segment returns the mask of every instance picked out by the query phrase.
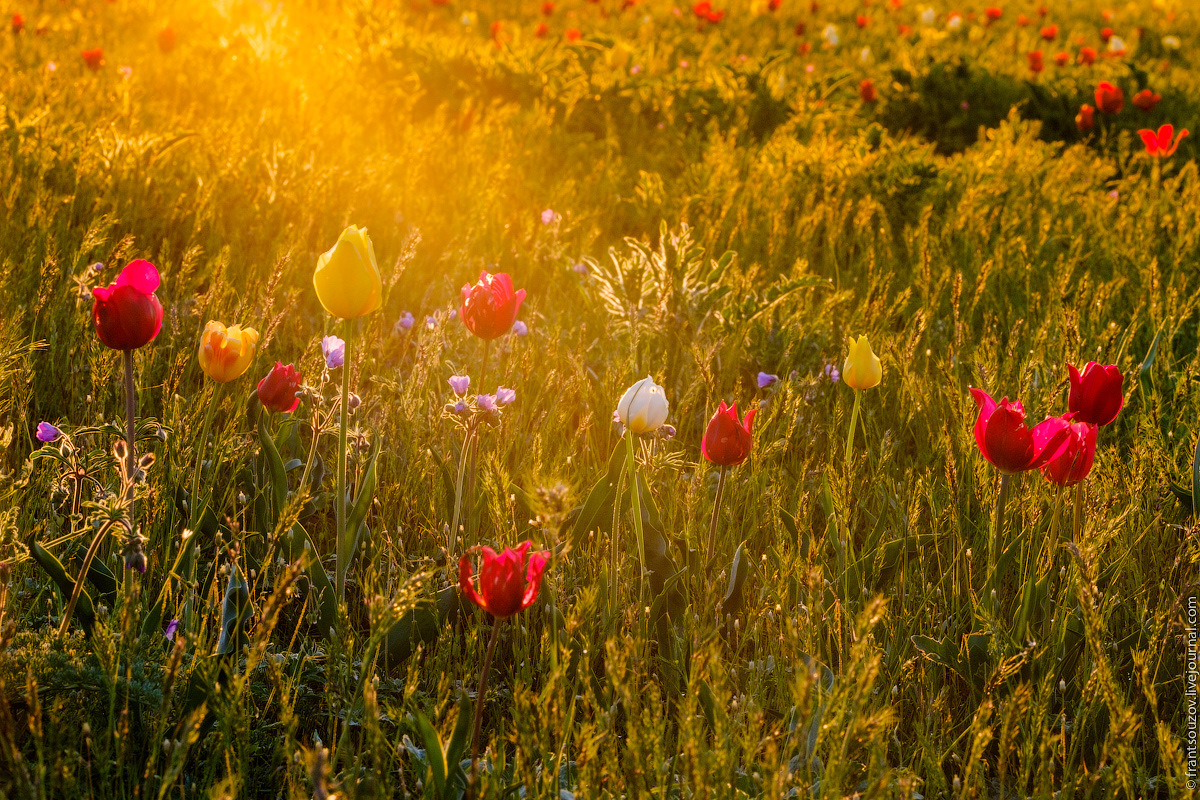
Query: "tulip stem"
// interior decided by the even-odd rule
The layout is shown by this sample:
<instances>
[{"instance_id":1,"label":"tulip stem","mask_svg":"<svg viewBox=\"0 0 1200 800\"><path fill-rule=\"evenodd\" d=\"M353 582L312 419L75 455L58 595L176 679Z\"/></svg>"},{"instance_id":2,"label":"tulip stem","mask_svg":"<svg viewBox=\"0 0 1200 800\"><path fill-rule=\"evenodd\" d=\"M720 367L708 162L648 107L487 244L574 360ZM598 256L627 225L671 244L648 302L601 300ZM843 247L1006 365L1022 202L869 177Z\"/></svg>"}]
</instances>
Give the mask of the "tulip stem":
<instances>
[{"instance_id":1,"label":"tulip stem","mask_svg":"<svg viewBox=\"0 0 1200 800\"><path fill-rule=\"evenodd\" d=\"M344 604L345 598L345 576L343 559L352 554L344 554L344 542L346 535L346 491L348 416L350 373L352 361L351 355L352 339L351 331L347 331L344 354L340 405L339 444L338 448L336 500L336 564L335 571L336 589L339 605Z\"/></svg>"},{"instance_id":2,"label":"tulip stem","mask_svg":"<svg viewBox=\"0 0 1200 800\"><path fill-rule=\"evenodd\" d=\"M1073 525L1073 533L1072 540L1078 545L1080 541L1084 523L1083 494L1083 483L1081 481L1075 485Z\"/></svg>"},{"instance_id":3,"label":"tulip stem","mask_svg":"<svg viewBox=\"0 0 1200 800\"><path fill-rule=\"evenodd\" d=\"M860 412L862 391L856 389L854 402L849 429L846 442L846 461L848 468L851 463L854 435Z\"/></svg>"},{"instance_id":4,"label":"tulip stem","mask_svg":"<svg viewBox=\"0 0 1200 800\"><path fill-rule=\"evenodd\" d=\"M641 512L640 492L637 477L634 449L633 434L631 430L626 432L627 450L627 461L630 485L631 507L638 548L639 567L638 596L640 605L643 594L645 566L644 541Z\"/></svg>"},{"instance_id":5,"label":"tulip stem","mask_svg":"<svg viewBox=\"0 0 1200 800\"><path fill-rule=\"evenodd\" d=\"M988 557L988 582L992 583L997 563L998 553L1003 551L1002 537L1005 518L1005 509L1009 493L1011 474L1007 473L1001 473L1000 483L994 517L992 535L989 540Z\"/></svg>"},{"instance_id":6,"label":"tulip stem","mask_svg":"<svg viewBox=\"0 0 1200 800\"><path fill-rule=\"evenodd\" d=\"M477 778L478 754L478 746L481 729L483 708L488 674L496 645L502 619L493 617L493 627L492 632L481 671L477 694L473 719L471 743L471 770L466 795L469 798L474 796L474 788Z\"/></svg>"},{"instance_id":7,"label":"tulip stem","mask_svg":"<svg viewBox=\"0 0 1200 800\"><path fill-rule=\"evenodd\" d=\"M447 555L447 563L453 565L461 514L463 495L463 487L469 453L472 449L472 445L475 435L474 427L469 427L463 443L458 470L455 500L452 522L449 533Z\"/></svg>"},{"instance_id":8,"label":"tulip stem","mask_svg":"<svg viewBox=\"0 0 1200 800\"><path fill-rule=\"evenodd\" d=\"M191 487L191 494L189 498L189 512L190 522L189 527L194 530L199 526L203 507L199 499L199 491L201 474L207 442L214 416L215 408L219 403L224 384L218 383L213 397L207 405L196 450ZM216 466L214 460L214 472Z\"/></svg>"},{"instance_id":9,"label":"tulip stem","mask_svg":"<svg viewBox=\"0 0 1200 800\"><path fill-rule=\"evenodd\" d=\"M475 486L478 444L478 436L471 437L469 469L467 476L467 496L473 498L475 494ZM485 340L478 386L478 394L487 394L483 384L486 376L490 353L491 340ZM471 510L469 506L466 521L467 532L473 531Z\"/></svg>"},{"instance_id":10,"label":"tulip stem","mask_svg":"<svg viewBox=\"0 0 1200 800\"><path fill-rule=\"evenodd\" d=\"M58 634L61 641L66 635L78 600L83 591L84 581L102 542L112 527L118 523L114 520L108 520L97 532L84 556L78 576L74 582L73 589L63 613Z\"/></svg>"},{"instance_id":11,"label":"tulip stem","mask_svg":"<svg viewBox=\"0 0 1200 800\"><path fill-rule=\"evenodd\" d=\"M715 555L716 537L720 508L722 503L728 469L727 465L722 465L720 471L709 532L707 554L707 562L711 563Z\"/></svg>"},{"instance_id":12,"label":"tulip stem","mask_svg":"<svg viewBox=\"0 0 1200 800\"><path fill-rule=\"evenodd\" d=\"M122 351L124 364L126 405L126 432L127 454L126 473L130 483L129 497L130 503L130 516L132 519L133 509L132 499L133 495L132 485L136 475L136 465L137 461L135 449L136 427L136 390L134 378L133 350L127 349Z\"/></svg>"}]
</instances>

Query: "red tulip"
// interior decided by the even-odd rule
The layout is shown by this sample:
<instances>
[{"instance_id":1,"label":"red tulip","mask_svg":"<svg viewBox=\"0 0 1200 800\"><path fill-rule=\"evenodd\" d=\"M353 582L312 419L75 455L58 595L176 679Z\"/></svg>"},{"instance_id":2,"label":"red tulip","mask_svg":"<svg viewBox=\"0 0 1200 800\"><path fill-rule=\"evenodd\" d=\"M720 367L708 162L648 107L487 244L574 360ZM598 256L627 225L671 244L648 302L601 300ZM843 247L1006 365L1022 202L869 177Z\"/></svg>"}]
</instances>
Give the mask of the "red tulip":
<instances>
[{"instance_id":1,"label":"red tulip","mask_svg":"<svg viewBox=\"0 0 1200 800\"><path fill-rule=\"evenodd\" d=\"M1190 132L1186 129L1181 129L1178 138L1174 138L1174 126L1168 123L1160 126L1157 133L1148 129L1139 130L1139 134L1145 145L1147 154L1160 157L1168 157L1174 153L1183 139L1187 137Z\"/></svg>"},{"instance_id":2,"label":"red tulip","mask_svg":"<svg viewBox=\"0 0 1200 800\"><path fill-rule=\"evenodd\" d=\"M872 103L876 102L878 98L877 91L870 79L865 79L860 83L859 92L861 100L865 103Z\"/></svg>"},{"instance_id":3,"label":"red tulip","mask_svg":"<svg viewBox=\"0 0 1200 800\"><path fill-rule=\"evenodd\" d=\"M1113 35L1114 31L1111 27L1103 27L1100 32L1100 37L1102 42L1106 43L1110 40Z\"/></svg>"},{"instance_id":4,"label":"red tulip","mask_svg":"<svg viewBox=\"0 0 1200 800\"><path fill-rule=\"evenodd\" d=\"M270 410L282 413L294 411L300 401L296 394L302 382L302 377L293 364L284 365L277 361L269 374L257 384L257 394L262 405Z\"/></svg>"},{"instance_id":5,"label":"red tulip","mask_svg":"<svg viewBox=\"0 0 1200 800\"><path fill-rule=\"evenodd\" d=\"M1094 126L1094 108L1088 104L1083 104L1075 118L1076 126L1080 132L1086 132L1091 130Z\"/></svg>"},{"instance_id":6,"label":"red tulip","mask_svg":"<svg viewBox=\"0 0 1200 800\"><path fill-rule=\"evenodd\" d=\"M163 309L154 292L160 284L160 277L156 268L148 261L139 259L129 263L110 286L93 288L94 303L93 318L97 334L103 344L116 350L130 350L139 348L153 340L162 328Z\"/></svg>"},{"instance_id":7,"label":"red tulip","mask_svg":"<svg viewBox=\"0 0 1200 800\"><path fill-rule=\"evenodd\" d=\"M1052 41L1057 37L1058 31L1058 27L1055 25L1050 25L1042 28L1040 34L1042 39L1048 41Z\"/></svg>"},{"instance_id":8,"label":"red tulip","mask_svg":"<svg viewBox=\"0 0 1200 800\"><path fill-rule=\"evenodd\" d=\"M529 607L536 600L544 571L551 554L543 551L530 554L526 565L526 555L532 543L527 540L515 549L509 548L497 555L490 547L482 546L483 563L480 570L479 591L474 587L470 552L460 558L460 591L487 612L498 618L506 618Z\"/></svg>"},{"instance_id":9,"label":"red tulip","mask_svg":"<svg viewBox=\"0 0 1200 800\"><path fill-rule=\"evenodd\" d=\"M870 23L870 19L865 15L856 15L856 24L859 29L865 29Z\"/></svg>"},{"instance_id":10,"label":"red tulip","mask_svg":"<svg viewBox=\"0 0 1200 800\"><path fill-rule=\"evenodd\" d=\"M1024 27L1028 25L1030 21L1028 17L1024 14L1020 14L1017 18L1017 23L1019 27Z\"/></svg>"},{"instance_id":11,"label":"red tulip","mask_svg":"<svg viewBox=\"0 0 1200 800\"><path fill-rule=\"evenodd\" d=\"M1117 114L1122 110L1124 102L1123 90L1107 81L1101 81L1095 91L1096 108L1106 114Z\"/></svg>"},{"instance_id":12,"label":"red tulip","mask_svg":"<svg viewBox=\"0 0 1200 800\"><path fill-rule=\"evenodd\" d=\"M18 13L13 13L11 20L11 30L14 35L20 34L24 30L25 24L23 16Z\"/></svg>"},{"instance_id":13,"label":"red tulip","mask_svg":"<svg viewBox=\"0 0 1200 800\"><path fill-rule=\"evenodd\" d=\"M710 420L702 441L702 454L709 462L722 466L731 466L742 463L750 453L752 444L751 425L757 409L752 409L746 413L744 422L739 422L736 402L730 408L721 400L718 410Z\"/></svg>"},{"instance_id":14,"label":"red tulip","mask_svg":"<svg viewBox=\"0 0 1200 800\"><path fill-rule=\"evenodd\" d=\"M1060 52L1055 54L1054 59L1055 64L1060 67L1065 66L1070 62L1070 54L1066 52Z\"/></svg>"},{"instance_id":15,"label":"red tulip","mask_svg":"<svg viewBox=\"0 0 1200 800\"><path fill-rule=\"evenodd\" d=\"M1050 481L1060 486L1072 486L1087 477L1094 463L1098 426L1085 422L1074 422L1074 414L1068 413L1062 418L1070 421L1067 428L1069 435L1067 448L1055 459L1044 465L1041 469L1042 474Z\"/></svg>"},{"instance_id":16,"label":"red tulip","mask_svg":"<svg viewBox=\"0 0 1200 800\"><path fill-rule=\"evenodd\" d=\"M1143 89L1134 95L1131 100L1134 106L1140 110L1148 113L1153 111L1156 106L1162 99L1161 95L1155 93L1149 89Z\"/></svg>"},{"instance_id":17,"label":"red tulip","mask_svg":"<svg viewBox=\"0 0 1200 800\"><path fill-rule=\"evenodd\" d=\"M1089 47L1082 47L1079 52L1078 61L1080 64L1087 65L1092 65L1095 61L1097 56L1096 49Z\"/></svg>"},{"instance_id":18,"label":"red tulip","mask_svg":"<svg viewBox=\"0 0 1200 800\"><path fill-rule=\"evenodd\" d=\"M974 428L976 442L983 456L1003 473L1016 473L1039 468L1060 455L1068 445L1069 434L1066 429L1069 423L1060 417L1049 418L1031 429L1025 425L1025 411L1020 401L1010 403L1006 396L998 405L987 393L972 387L970 392L980 410Z\"/></svg>"},{"instance_id":19,"label":"red tulip","mask_svg":"<svg viewBox=\"0 0 1200 800\"><path fill-rule=\"evenodd\" d=\"M570 28L565 31L565 37L568 42L577 42L581 37L581 31L575 28Z\"/></svg>"},{"instance_id":20,"label":"red tulip","mask_svg":"<svg viewBox=\"0 0 1200 800\"><path fill-rule=\"evenodd\" d=\"M81 51L81 56L88 68L93 71L98 71L104 64L104 57L102 48L96 48L94 49Z\"/></svg>"},{"instance_id":21,"label":"red tulip","mask_svg":"<svg viewBox=\"0 0 1200 800\"><path fill-rule=\"evenodd\" d=\"M552 16L554 12L555 8L555 3L551 0L547 0L542 3L541 10L543 15L548 16Z\"/></svg>"},{"instance_id":22,"label":"red tulip","mask_svg":"<svg viewBox=\"0 0 1200 800\"><path fill-rule=\"evenodd\" d=\"M1003 9L996 7L989 7L985 9L985 14L988 24L998 21L1003 16Z\"/></svg>"},{"instance_id":23,"label":"red tulip","mask_svg":"<svg viewBox=\"0 0 1200 800\"><path fill-rule=\"evenodd\" d=\"M514 291L511 277L507 273L490 274L484 271L475 285L466 284L461 289L463 303L460 312L464 323L469 331L485 340L492 340L510 332L526 294L524 289Z\"/></svg>"},{"instance_id":24,"label":"red tulip","mask_svg":"<svg viewBox=\"0 0 1200 800\"><path fill-rule=\"evenodd\" d=\"M1028 52L1027 57L1028 65L1029 69L1035 73L1041 72L1044 68L1043 55L1041 51Z\"/></svg>"},{"instance_id":25,"label":"red tulip","mask_svg":"<svg viewBox=\"0 0 1200 800\"><path fill-rule=\"evenodd\" d=\"M1072 412L1074 421L1103 425L1109 424L1115 419L1122 407L1123 401L1123 376L1115 365L1102 366L1094 362L1089 362L1081 373L1072 365L1068 364L1070 375L1070 386L1068 400L1069 411Z\"/></svg>"}]
</instances>

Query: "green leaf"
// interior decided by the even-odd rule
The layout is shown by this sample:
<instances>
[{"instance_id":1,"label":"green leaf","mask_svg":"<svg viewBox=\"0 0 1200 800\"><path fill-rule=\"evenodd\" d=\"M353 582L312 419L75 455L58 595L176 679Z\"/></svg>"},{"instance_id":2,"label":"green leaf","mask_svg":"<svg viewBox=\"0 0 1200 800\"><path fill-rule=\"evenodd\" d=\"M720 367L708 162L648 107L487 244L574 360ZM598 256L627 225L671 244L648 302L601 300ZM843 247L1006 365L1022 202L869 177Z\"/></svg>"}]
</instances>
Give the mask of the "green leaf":
<instances>
[{"instance_id":1,"label":"green leaf","mask_svg":"<svg viewBox=\"0 0 1200 800\"><path fill-rule=\"evenodd\" d=\"M337 605L335 591L324 568L314 543L304 527L298 523L293 526L290 540L289 559L293 561L301 556L306 542L312 557L306 571L312 591L316 591L316 599L309 602L315 602L319 610L317 626L320 636L327 636L332 628L336 626Z\"/></svg>"},{"instance_id":2,"label":"green leaf","mask_svg":"<svg viewBox=\"0 0 1200 800\"><path fill-rule=\"evenodd\" d=\"M624 463L624 441L617 444L609 460L606 474L598 480L589 493L576 518L570 539L572 546L578 548L585 540L588 533L593 530L606 530L612 515L612 505Z\"/></svg>"},{"instance_id":3,"label":"green leaf","mask_svg":"<svg viewBox=\"0 0 1200 800\"><path fill-rule=\"evenodd\" d=\"M75 581L71 579L58 559L30 537L26 544L32 557L54 582L61 593L64 603L68 601L75 590ZM75 607L73 616L81 623L86 635L90 637L94 629L95 621L95 614L92 601L86 589L81 589Z\"/></svg>"},{"instance_id":4,"label":"green leaf","mask_svg":"<svg viewBox=\"0 0 1200 800\"><path fill-rule=\"evenodd\" d=\"M248 589L236 562L231 564L230 574L222 605L222 616L220 634L214 654L220 656L235 655L248 640L244 624L250 614L251 609Z\"/></svg>"},{"instance_id":5,"label":"green leaf","mask_svg":"<svg viewBox=\"0 0 1200 800\"><path fill-rule=\"evenodd\" d=\"M461 695L457 720L446 750L447 782L445 798L456 798L459 788L465 788L466 782L466 776L462 769L461 762L469 744L468 740L471 732L471 723L473 719L473 708L465 690Z\"/></svg>"},{"instance_id":6,"label":"green leaf","mask_svg":"<svg viewBox=\"0 0 1200 800\"><path fill-rule=\"evenodd\" d=\"M446 789L446 762L445 757L438 734L430 722L422 713L418 712L416 716L416 721L419 733L425 746L427 764L432 771L432 779L437 797L445 797Z\"/></svg>"},{"instance_id":7,"label":"green leaf","mask_svg":"<svg viewBox=\"0 0 1200 800\"><path fill-rule=\"evenodd\" d=\"M722 603L722 616L735 615L740 612L743 606L743 598L742 593L746 579L752 566L745 552L746 541L743 541L737 548L732 562L729 586Z\"/></svg>"}]
</instances>

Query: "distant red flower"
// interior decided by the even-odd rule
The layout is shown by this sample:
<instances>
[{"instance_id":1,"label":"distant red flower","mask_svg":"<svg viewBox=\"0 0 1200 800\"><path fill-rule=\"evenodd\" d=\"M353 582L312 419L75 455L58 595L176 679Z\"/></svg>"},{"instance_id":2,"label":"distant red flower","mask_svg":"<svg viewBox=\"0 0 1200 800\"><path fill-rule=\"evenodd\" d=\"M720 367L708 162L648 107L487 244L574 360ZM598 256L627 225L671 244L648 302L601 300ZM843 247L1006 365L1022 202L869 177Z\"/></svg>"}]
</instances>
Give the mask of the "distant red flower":
<instances>
[{"instance_id":1,"label":"distant red flower","mask_svg":"<svg viewBox=\"0 0 1200 800\"><path fill-rule=\"evenodd\" d=\"M173 28L168 25L163 27L159 32L157 36L157 43L158 47L162 53L168 53L172 51L176 44L176 33Z\"/></svg>"},{"instance_id":2,"label":"distant red flower","mask_svg":"<svg viewBox=\"0 0 1200 800\"><path fill-rule=\"evenodd\" d=\"M535 37L539 38L543 38L549 33L549 28L547 24L541 21L536 27L534 33Z\"/></svg>"},{"instance_id":3,"label":"distant red flower","mask_svg":"<svg viewBox=\"0 0 1200 800\"><path fill-rule=\"evenodd\" d=\"M904 24L900 24L898 27L898 35L902 37L906 37L910 34L912 30L911 26Z\"/></svg>"},{"instance_id":4,"label":"distant red flower","mask_svg":"<svg viewBox=\"0 0 1200 800\"><path fill-rule=\"evenodd\" d=\"M81 51L81 56L88 68L93 71L98 71L104 64L104 57L102 48L96 48L94 49Z\"/></svg>"},{"instance_id":5,"label":"distant red flower","mask_svg":"<svg viewBox=\"0 0 1200 800\"><path fill-rule=\"evenodd\" d=\"M1186 129L1181 129L1177 139L1174 138L1174 130L1173 125L1168 123L1161 126L1157 132L1146 129L1140 130L1139 134L1143 141L1148 155L1160 157L1168 157L1174 154L1182 140L1187 137L1190 132Z\"/></svg>"},{"instance_id":6,"label":"distant red flower","mask_svg":"<svg viewBox=\"0 0 1200 800\"><path fill-rule=\"evenodd\" d=\"M1055 54L1054 59L1055 64L1060 67L1065 66L1070 62L1070 54L1066 52L1060 52Z\"/></svg>"},{"instance_id":7,"label":"distant red flower","mask_svg":"<svg viewBox=\"0 0 1200 800\"><path fill-rule=\"evenodd\" d=\"M1054 41L1058 34L1058 27L1055 25L1050 25L1042 28L1040 33L1041 39L1048 41Z\"/></svg>"},{"instance_id":8,"label":"distant red flower","mask_svg":"<svg viewBox=\"0 0 1200 800\"><path fill-rule=\"evenodd\" d=\"M1162 97L1149 89L1143 89L1134 95L1131 99L1132 104L1142 111L1148 113L1153 111L1157 104L1161 101Z\"/></svg>"},{"instance_id":9,"label":"distant red flower","mask_svg":"<svg viewBox=\"0 0 1200 800\"><path fill-rule=\"evenodd\" d=\"M1042 5L1038 7L1037 12L1039 16L1044 18L1048 13L1049 9L1046 5Z\"/></svg>"},{"instance_id":10,"label":"distant red flower","mask_svg":"<svg viewBox=\"0 0 1200 800\"><path fill-rule=\"evenodd\" d=\"M782 0L769 0L768 9L773 12L778 10L782 4Z\"/></svg>"},{"instance_id":11,"label":"distant red flower","mask_svg":"<svg viewBox=\"0 0 1200 800\"><path fill-rule=\"evenodd\" d=\"M860 83L859 90L860 98L865 103L872 103L876 102L878 98L877 91L870 79L865 79Z\"/></svg>"},{"instance_id":12,"label":"distant red flower","mask_svg":"<svg viewBox=\"0 0 1200 800\"><path fill-rule=\"evenodd\" d=\"M550 559L549 552L535 552L527 555L531 542L527 541L515 548L508 548L498 554L487 546L480 548L483 559L479 579L479 589L475 589L470 553L463 555L459 565L460 574L459 585L461 593L495 617L503 619L528 608L536 599L541 584L544 571Z\"/></svg>"},{"instance_id":13,"label":"distant red flower","mask_svg":"<svg viewBox=\"0 0 1200 800\"><path fill-rule=\"evenodd\" d=\"M817 14L820 8L820 4L815 0L811 0L809 7L810 13L813 14Z\"/></svg>"},{"instance_id":14,"label":"distant red flower","mask_svg":"<svg viewBox=\"0 0 1200 800\"><path fill-rule=\"evenodd\" d=\"M811 42L802 42L798 49L801 54L808 54L811 50Z\"/></svg>"},{"instance_id":15,"label":"distant red flower","mask_svg":"<svg viewBox=\"0 0 1200 800\"><path fill-rule=\"evenodd\" d=\"M1107 81L1101 81L1095 92L1096 108L1104 114L1117 114L1122 110L1124 103L1124 95L1121 89Z\"/></svg>"},{"instance_id":16,"label":"distant red flower","mask_svg":"<svg viewBox=\"0 0 1200 800\"><path fill-rule=\"evenodd\" d=\"M996 7L988 7L985 11L985 16L989 25L990 24L999 20L1000 20L1003 14L1003 9Z\"/></svg>"},{"instance_id":17,"label":"distant red flower","mask_svg":"<svg viewBox=\"0 0 1200 800\"><path fill-rule=\"evenodd\" d=\"M1094 126L1094 107L1088 104L1083 104L1075 118L1077 129L1081 132L1089 132Z\"/></svg>"},{"instance_id":18,"label":"distant red flower","mask_svg":"<svg viewBox=\"0 0 1200 800\"><path fill-rule=\"evenodd\" d=\"M1024 14L1020 14L1017 18L1017 24L1021 27L1025 27L1029 25L1030 21L1028 17Z\"/></svg>"},{"instance_id":19,"label":"distant red flower","mask_svg":"<svg viewBox=\"0 0 1200 800\"><path fill-rule=\"evenodd\" d=\"M1042 51L1032 51L1027 54L1028 68L1035 73L1041 72L1044 67Z\"/></svg>"},{"instance_id":20,"label":"distant red flower","mask_svg":"<svg viewBox=\"0 0 1200 800\"><path fill-rule=\"evenodd\" d=\"M284 365L277 361L271 371L257 384L256 393L263 406L269 410L281 413L287 413L295 410L299 402L297 394L302 382L302 377L293 364Z\"/></svg>"},{"instance_id":21,"label":"distant red flower","mask_svg":"<svg viewBox=\"0 0 1200 800\"><path fill-rule=\"evenodd\" d=\"M552 16L555 10L555 3L551 0L547 0L541 4L541 13L545 16Z\"/></svg>"},{"instance_id":22,"label":"distant red flower","mask_svg":"<svg viewBox=\"0 0 1200 800\"><path fill-rule=\"evenodd\" d=\"M712 4L710 0L700 0L693 5L692 10L694 15L701 19L707 19L708 15L712 12Z\"/></svg>"},{"instance_id":23,"label":"distant red flower","mask_svg":"<svg viewBox=\"0 0 1200 800\"><path fill-rule=\"evenodd\" d=\"M865 15L856 15L856 24L859 29L865 29L870 23L870 19Z\"/></svg>"},{"instance_id":24,"label":"distant red flower","mask_svg":"<svg viewBox=\"0 0 1200 800\"><path fill-rule=\"evenodd\" d=\"M806 24L803 20L796 23L794 28L794 32L796 36L801 36L805 35L806 31Z\"/></svg>"},{"instance_id":25,"label":"distant red flower","mask_svg":"<svg viewBox=\"0 0 1200 800\"><path fill-rule=\"evenodd\" d=\"M581 37L581 32L575 28L570 28L565 31L565 37L568 42L577 42Z\"/></svg>"},{"instance_id":26,"label":"distant red flower","mask_svg":"<svg viewBox=\"0 0 1200 800\"><path fill-rule=\"evenodd\" d=\"M1110 27L1104 27L1100 32L1100 37L1102 41L1107 44L1110 39L1114 33L1113 29Z\"/></svg>"},{"instance_id":27,"label":"distant red flower","mask_svg":"<svg viewBox=\"0 0 1200 800\"><path fill-rule=\"evenodd\" d=\"M25 24L23 16L18 13L13 13L11 20L11 30L14 35L18 35L24 30Z\"/></svg>"},{"instance_id":28,"label":"distant red flower","mask_svg":"<svg viewBox=\"0 0 1200 800\"><path fill-rule=\"evenodd\" d=\"M1114 13L1111 9L1106 9L1101 11L1101 17L1105 22L1109 22L1113 19Z\"/></svg>"},{"instance_id":29,"label":"distant red flower","mask_svg":"<svg viewBox=\"0 0 1200 800\"><path fill-rule=\"evenodd\" d=\"M1093 48L1084 46L1080 50L1078 60L1079 63L1085 65L1093 65L1097 56L1096 50Z\"/></svg>"}]
</instances>

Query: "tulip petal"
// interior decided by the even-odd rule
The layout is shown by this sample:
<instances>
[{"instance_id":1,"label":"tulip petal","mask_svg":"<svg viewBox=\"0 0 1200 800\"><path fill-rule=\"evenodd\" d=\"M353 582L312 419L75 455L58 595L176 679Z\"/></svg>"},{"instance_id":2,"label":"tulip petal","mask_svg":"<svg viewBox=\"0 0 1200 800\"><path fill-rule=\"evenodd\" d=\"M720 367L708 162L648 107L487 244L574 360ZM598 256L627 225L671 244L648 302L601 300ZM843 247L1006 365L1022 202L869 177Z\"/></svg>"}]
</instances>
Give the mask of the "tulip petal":
<instances>
[{"instance_id":1,"label":"tulip petal","mask_svg":"<svg viewBox=\"0 0 1200 800\"><path fill-rule=\"evenodd\" d=\"M530 555L526 573L526 586L521 605L521 610L527 609L535 601L539 591L544 571L550 559L550 553L541 550Z\"/></svg>"},{"instance_id":2,"label":"tulip petal","mask_svg":"<svg viewBox=\"0 0 1200 800\"><path fill-rule=\"evenodd\" d=\"M1051 417L1034 427L1031 433L1033 444L1033 454L1028 469L1039 468L1060 457L1069 450L1072 444L1071 426L1069 421L1061 417Z\"/></svg>"},{"instance_id":3,"label":"tulip petal","mask_svg":"<svg viewBox=\"0 0 1200 800\"><path fill-rule=\"evenodd\" d=\"M985 436L986 426L997 406L996 402L983 390L972 387L970 390L972 397L979 409L977 418L974 428L974 435L978 447L985 458L990 462L991 458L987 450Z\"/></svg>"},{"instance_id":4,"label":"tulip petal","mask_svg":"<svg viewBox=\"0 0 1200 800\"><path fill-rule=\"evenodd\" d=\"M1144 143L1147 153L1151 155L1155 155L1159 149L1157 136L1154 131L1147 129L1138 130L1139 135Z\"/></svg>"},{"instance_id":5,"label":"tulip petal","mask_svg":"<svg viewBox=\"0 0 1200 800\"><path fill-rule=\"evenodd\" d=\"M1035 457L1036 452L1031 432L1024 422L1025 415L1020 403L1009 403L1005 397L987 421L984 432L984 439L989 460L1001 471L1012 473L1028 470Z\"/></svg>"},{"instance_id":6,"label":"tulip petal","mask_svg":"<svg viewBox=\"0 0 1200 800\"><path fill-rule=\"evenodd\" d=\"M1173 125L1168 122L1159 127L1157 134L1157 142L1159 150L1165 152L1171 147L1171 143L1174 136L1174 130Z\"/></svg>"},{"instance_id":7,"label":"tulip petal","mask_svg":"<svg viewBox=\"0 0 1200 800\"><path fill-rule=\"evenodd\" d=\"M475 603L484 610L488 611L486 600L476 591L472 577L473 577L471 560L471 556L468 552L461 557L459 567L459 584L460 592Z\"/></svg>"},{"instance_id":8,"label":"tulip petal","mask_svg":"<svg viewBox=\"0 0 1200 800\"><path fill-rule=\"evenodd\" d=\"M152 263L142 258L131 262L125 267L115 281L117 287L125 285L131 286L144 294L151 294L155 292L161 283L160 275Z\"/></svg>"}]
</instances>

